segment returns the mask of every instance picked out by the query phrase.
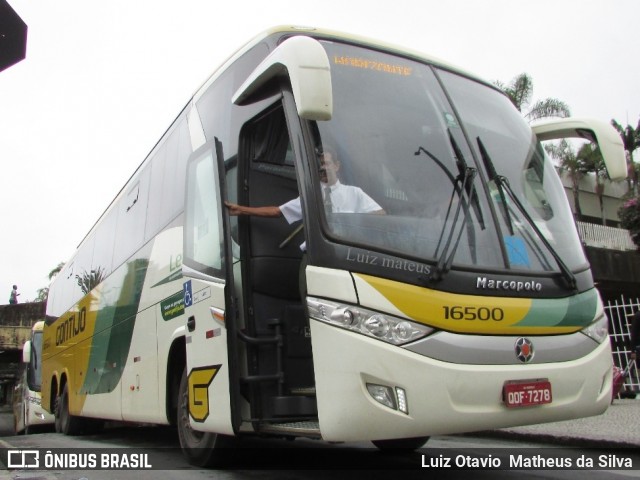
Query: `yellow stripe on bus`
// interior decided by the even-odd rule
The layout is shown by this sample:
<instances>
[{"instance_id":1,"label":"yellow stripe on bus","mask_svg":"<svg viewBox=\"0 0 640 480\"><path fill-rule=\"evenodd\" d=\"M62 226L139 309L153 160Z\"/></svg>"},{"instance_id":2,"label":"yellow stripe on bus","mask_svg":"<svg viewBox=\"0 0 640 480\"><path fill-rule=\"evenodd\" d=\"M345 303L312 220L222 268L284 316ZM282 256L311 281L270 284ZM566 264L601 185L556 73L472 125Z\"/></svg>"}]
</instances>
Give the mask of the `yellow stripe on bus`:
<instances>
[{"instance_id":1,"label":"yellow stripe on bus","mask_svg":"<svg viewBox=\"0 0 640 480\"><path fill-rule=\"evenodd\" d=\"M546 315L547 321L536 324L529 322L519 325L526 318L530 318L534 300L527 298L493 297L449 293L362 274L355 274L381 294L400 311L409 318L415 321L435 328L459 333L480 334L552 334L571 333L580 330L581 326L571 325L559 325L565 318L569 304L565 299L537 302L536 306L546 311L537 313Z\"/></svg>"}]
</instances>

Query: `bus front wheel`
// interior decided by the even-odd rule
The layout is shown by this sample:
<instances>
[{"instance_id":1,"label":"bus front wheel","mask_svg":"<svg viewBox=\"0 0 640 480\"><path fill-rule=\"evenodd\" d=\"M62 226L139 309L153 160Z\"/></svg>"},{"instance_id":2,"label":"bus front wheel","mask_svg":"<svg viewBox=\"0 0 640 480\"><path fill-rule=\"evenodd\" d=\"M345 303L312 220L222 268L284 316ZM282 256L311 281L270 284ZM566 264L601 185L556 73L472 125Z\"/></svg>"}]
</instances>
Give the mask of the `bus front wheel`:
<instances>
[{"instance_id":1,"label":"bus front wheel","mask_svg":"<svg viewBox=\"0 0 640 480\"><path fill-rule=\"evenodd\" d=\"M220 449L228 445L230 438L221 434L200 432L191 428L189 421L188 375L186 369L183 372L179 389L177 407L177 426L181 448L183 453L191 465L202 467L208 467L215 466L221 456Z\"/></svg>"},{"instance_id":2,"label":"bus front wheel","mask_svg":"<svg viewBox=\"0 0 640 480\"><path fill-rule=\"evenodd\" d=\"M412 438L399 439L379 440L371 441L378 449L383 450L401 450L412 451L417 449L423 446L429 439L429 437L416 437Z\"/></svg>"}]
</instances>

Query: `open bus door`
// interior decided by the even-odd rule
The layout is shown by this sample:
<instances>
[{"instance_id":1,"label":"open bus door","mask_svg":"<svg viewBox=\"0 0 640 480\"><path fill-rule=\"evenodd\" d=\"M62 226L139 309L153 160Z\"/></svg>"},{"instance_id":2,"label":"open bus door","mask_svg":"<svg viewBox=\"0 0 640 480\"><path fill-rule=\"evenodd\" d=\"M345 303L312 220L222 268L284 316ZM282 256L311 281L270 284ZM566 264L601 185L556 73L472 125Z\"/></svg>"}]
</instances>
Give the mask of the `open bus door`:
<instances>
[{"instance_id":1,"label":"open bus door","mask_svg":"<svg viewBox=\"0 0 640 480\"><path fill-rule=\"evenodd\" d=\"M239 378L243 396L248 400L253 430L263 433L319 437L310 332L302 286L298 275L304 265L301 223L257 217L244 217L238 221L238 236L242 254L242 314L244 329L238 332L242 351L246 353L246 374ZM245 122L240 131L238 162L238 204L251 206L282 205L305 193L297 189L305 183L303 161L305 147L302 120L318 121L331 119L332 110L332 93L329 60L322 46L312 38L300 36L284 40L250 75L232 99L236 105L246 105L262 100L276 93L272 103Z\"/></svg>"},{"instance_id":2,"label":"open bus door","mask_svg":"<svg viewBox=\"0 0 640 480\"><path fill-rule=\"evenodd\" d=\"M198 148L190 159L187 171L187 196L184 232L183 290L187 331L186 340L186 367L179 390L178 413L178 429L183 450L194 464L208 464L215 449L226 437L234 433L233 417L237 386L233 353L229 351L230 339L235 337L235 323L233 257L228 216L224 204L226 197L224 178L224 164L221 146L217 139Z\"/></svg>"}]
</instances>

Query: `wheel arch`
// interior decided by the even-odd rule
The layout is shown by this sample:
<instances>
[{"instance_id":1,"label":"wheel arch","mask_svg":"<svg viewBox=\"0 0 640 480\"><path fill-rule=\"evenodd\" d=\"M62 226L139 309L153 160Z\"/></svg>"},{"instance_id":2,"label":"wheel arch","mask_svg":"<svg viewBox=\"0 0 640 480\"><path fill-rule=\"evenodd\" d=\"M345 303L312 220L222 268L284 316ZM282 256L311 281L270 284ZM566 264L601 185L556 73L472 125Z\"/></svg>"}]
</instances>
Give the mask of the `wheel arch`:
<instances>
[{"instance_id":1,"label":"wheel arch","mask_svg":"<svg viewBox=\"0 0 640 480\"><path fill-rule=\"evenodd\" d=\"M64 373L59 383L58 374L54 374L52 377L50 390L48 410L49 412L53 413L55 412L56 400L59 394L66 383L66 376ZM60 382L64 382L61 386Z\"/></svg>"},{"instance_id":2,"label":"wheel arch","mask_svg":"<svg viewBox=\"0 0 640 480\"><path fill-rule=\"evenodd\" d=\"M184 337L178 337L173 341L169 350L168 356L166 376L166 413L168 421L172 425L176 425L177 421L177 417L178 395L182 373L186 365L186 345Z\"/></svg>"}]
</instances>

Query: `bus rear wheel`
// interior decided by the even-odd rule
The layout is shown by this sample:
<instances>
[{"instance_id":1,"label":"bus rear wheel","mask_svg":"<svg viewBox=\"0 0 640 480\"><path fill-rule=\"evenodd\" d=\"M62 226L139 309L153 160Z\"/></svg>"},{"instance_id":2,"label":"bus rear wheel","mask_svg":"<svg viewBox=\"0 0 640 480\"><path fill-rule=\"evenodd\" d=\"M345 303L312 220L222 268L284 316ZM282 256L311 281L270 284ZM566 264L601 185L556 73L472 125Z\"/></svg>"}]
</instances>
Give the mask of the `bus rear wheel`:
<instances>
[{"instance_id":1,"label":"bus rear wheel","mask_svg":"<svg viewBox=\"0 0 640 480\"><path fill-rule=\"evenodd\" d=\"M74 416L69 413L69 405L68 386L65 384L61 395L57 397L55 407L55 428L56 432L65 434L66 435L79 435L82 431L82 419Z\"/></svg>"},{"instance_id":2,"label":"bus rear wheel","mask_svg":"<svg viewBox=\"0 0 640 480\"><path fill-rule=\"evenodd\" d=\"M200 467L211 467L216 465L221 459L221 454L220 449L230 445L230 437L221 434L200 432L192 429L189 422L188 376L186 369L183 372L179 389L177 407L177 426L181 448L183 453L188 460L190 464Z\"/></svg>"},{"instance_id":3,"label":"bus rear wheel","mask_svg":"<svg viewBox=\"0 0 640 480\"><path fill-rule=\"evenodd\" d=\"M416 437L412 438L399 439L379 440L371 441L378 449L383 450L399 450L412 451L417 449L421 447L428 441L430 437Z\"/></svg>"}]
</instances>

